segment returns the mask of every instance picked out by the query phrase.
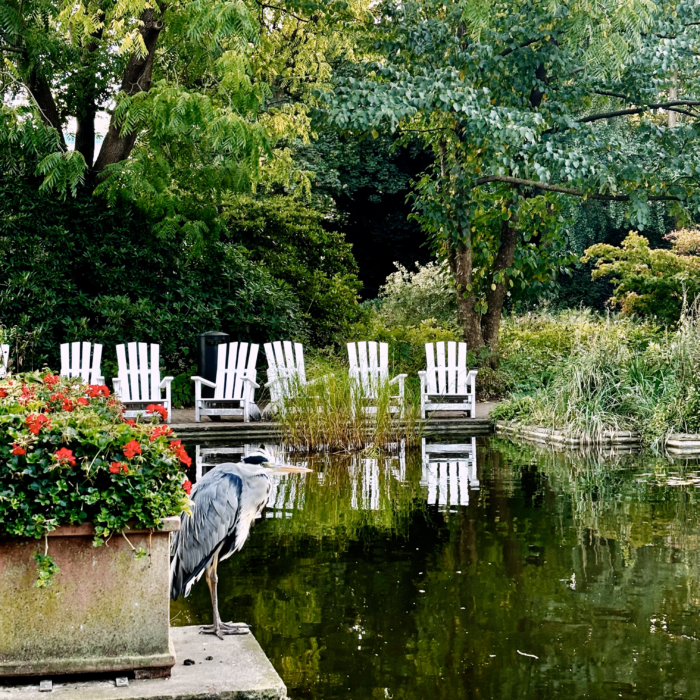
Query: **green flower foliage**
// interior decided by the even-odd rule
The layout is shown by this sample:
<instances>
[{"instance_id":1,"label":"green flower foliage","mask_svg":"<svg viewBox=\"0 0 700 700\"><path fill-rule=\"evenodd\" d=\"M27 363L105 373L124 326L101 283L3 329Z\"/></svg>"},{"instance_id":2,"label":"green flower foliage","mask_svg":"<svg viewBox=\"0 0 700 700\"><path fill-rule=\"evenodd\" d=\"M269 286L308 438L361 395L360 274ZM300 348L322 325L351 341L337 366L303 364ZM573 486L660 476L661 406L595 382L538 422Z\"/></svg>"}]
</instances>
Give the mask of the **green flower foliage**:
<instances>
[{"instance_id":1,"label":"green flower foliage","mask_svg":"<svg viewBox=\"0 0 700 700\"><path fill-rule=\"evenodd\" d=\"M192 462L178 441L169 441L170 429L154 422L141 424L122 420L122 408L105 387L89 386L77 380L37 372L11 376L0 381L0 533L11 536L40 537L62 525L94 524L96 543L124 530L130 522L145 528L157 528L165 517L178 515L189 507L183 466ZM51 575L51 563L40 560L40 582Z\"/></svg>"},{"instance_id":2,"label":"green flower foliage","mask_svg":"<svg viewBox=\"0 0 700 700\"><path fill-rule=\"evenodd\" d=\"M674 250L650 249L648 239L631 231L620 247L603 244L594 245L586 250L583 261L595 260L592 279L609 278L615 287L610 303L619 306L623 314L634 314L657 319L663 323L676 324L688 302L692 303L700 294L700 257L694 254L683 255Z\"/></svg>"}]
</instances>

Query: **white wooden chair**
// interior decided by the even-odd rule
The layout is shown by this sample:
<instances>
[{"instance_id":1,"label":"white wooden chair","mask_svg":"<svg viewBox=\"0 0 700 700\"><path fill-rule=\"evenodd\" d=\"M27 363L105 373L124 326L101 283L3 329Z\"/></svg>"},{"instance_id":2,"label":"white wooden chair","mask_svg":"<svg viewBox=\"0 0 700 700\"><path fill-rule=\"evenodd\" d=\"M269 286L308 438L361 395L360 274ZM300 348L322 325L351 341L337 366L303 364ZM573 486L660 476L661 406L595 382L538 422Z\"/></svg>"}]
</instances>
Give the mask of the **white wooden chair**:
<instances>
[{"instance_id":1,"label":"white wooden chair","mask_svg":"<svg viewBox=\"0 0 700 700\"><path fill-rule=\"evenodd\" d=\"M383 384L398 385L398 394L390 394L390 404L389 409L391 413L399 413L403 410L404 396L404 384L407 374L400 374L389 380L388 375L388 343L382 343L361 341L356 343L352 342L347 344L350 369L350 377L353 381L353 407L356 403L367 413L376 413L379 391Z\"/></svg>"},{"instance_id":2,"label":"white wooden chair","mask_svg":"<svg viewBox=\"0 0 700 700\"><path fill-rule=\"evenodd\" d=\"M223 343L218 346L216 383L195 375L191 378L195 383L195 422L201 422L201 416L217 417L242 415L245 423L250 421L251 407L255 411L254 392L259 386L256 382L256 362L260 345L234 342L227 345ZM214 388L214 398L202 398L202 386Z\"/></svg>"},{"instance_id":3,"label":"white wooden chair","mask_svg":"<svg viewBox=\"0 0 700 700\"><path fill-rule=\"evenodd\" d=\"M467 344L463 342L457 343L451 340L447 345L447 357L444 342L426 343L426 357L427 369L418 373L421 381L421 416L424 420L427 412L439 410L450 411L466 411L470 418L474 418L476 401L475 394L476 379L478 372L474 370L469 371L466 366L467 358ZM435 356L435 349L437 353L437 362Z\"/></svg>"},{"instance_id":4,"label":"white wooden chair","mask_svg":"<svg viewBox=\"0 0 700 700\"><path fill-rule=\"evenodd\" d=\"M160 377L159 356L159 344L150 344L150 363L149 361L149 344L132 342L127 345L121 344L116 346L119 377L113 379L114 391L127 409L124 415L128 418L135 418L146 413L146 406L150 404L156 404L165 406L167 413L166 423L170 421L172 408L171 395L171 383L174 377L166 377L161 381ZM126 348L128 348L128 362L127 359ZM161 396L164 389L165 397Z\"/></svg>"},{"instance_id":5,"label":"white wooden chair","mask_svg":"<svg viewBox=\"0 0 700 700\"><path fill-rule=\"evenodd\" d=\"M438 505L442 511L455 506L467 506L469 502L469 490L478 490L480 486L477 474L476 449L476 438L471 438L469 442L459 444L427 443L424 437L422 441L423 473L421 483L428 488L428 505Z\"/></svg>"},{"instance_id":6,"label":"white wooden chair","mask_svg":"<svg viewBox=\"0 0 700 700\"><path fill-rule=\"evenodd\" d=\"M66 377L79 377L84 381L90 384L103 385L105 382L100 370L102 350L102 345L97 343L93 345L89 342L62 343L60 347L61 359L61 366L60 375Z\"/></svg>"},{"instance_id":7,"label":"white wooden chair","mask_svg":"<svg viewBox=\"0 0 700 700\"><path fill-rule=\"evenodd\" d=\"M268 414L281 409L285 400L295 396L299 388L306 385L305 364L302 344L298 343L293 344L289 341L281 342L277 341L272 343L266 343L264 347L268 364L268 381L264 386L270 389L271 401L263 413Z\"/></svg>"},{"instance_id":8,"label":"white wooden chair","mask_svg":"<svg viewBox=\"0 0 700 700\"><path fill-rule=\"evenodd\" d=\"M9 344L0 344L0 378L3 378L6 374L7 369L9 360Z\"/></svg>"}]
</instances>

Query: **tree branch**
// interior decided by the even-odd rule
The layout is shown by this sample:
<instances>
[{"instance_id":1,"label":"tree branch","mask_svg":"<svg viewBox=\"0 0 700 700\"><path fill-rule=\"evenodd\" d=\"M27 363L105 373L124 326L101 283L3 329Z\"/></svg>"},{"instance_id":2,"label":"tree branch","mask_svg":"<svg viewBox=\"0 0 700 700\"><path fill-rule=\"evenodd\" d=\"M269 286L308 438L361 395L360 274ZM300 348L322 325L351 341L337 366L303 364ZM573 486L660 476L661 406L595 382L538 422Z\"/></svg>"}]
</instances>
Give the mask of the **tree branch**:
<instances>
[{"instance_id":1,"label":"tree branch","mask_svg":"<svg viewBox=\"0 0 700 700\"><path fill-rule=\"evenodd\" d=\"M541 38L534 38L527 41L522 44L511 47L503 51L498 54L500 57L504 57L520 49L525 48L541 40Z\"/></svg>"},{"instance_id":2,"label":"tree branch","mask_svg":"<svg viewBox=\"0 0 700 700\"><path fill-rule=\"evenodd\" d=\"M592 193L577 189L530 180L508 176L489 175L481 177L476 180L476 187L495 182L499 182L515 186L523 186L580 197L604 201L631 201L630 195L615 195L600 193ZM658 195L654 196L647 196L647 201L682 201L679 197L670 195Z\"/></svg>"},{"instance_id":3,"label":"tree branch","mask_svg":"<svg viewBox=\"0 0 700 700\"><path fill-rule=\"evenodd\" d=\"M577 119L578 123L587 123L628 115L639 114L656 109L672 109L673 107L692 106L696 106L700 105L700 101L696 100L676 100L663 103L650 104L642 107L638 107L597 114Z\"/></svg>"}]
</instances>

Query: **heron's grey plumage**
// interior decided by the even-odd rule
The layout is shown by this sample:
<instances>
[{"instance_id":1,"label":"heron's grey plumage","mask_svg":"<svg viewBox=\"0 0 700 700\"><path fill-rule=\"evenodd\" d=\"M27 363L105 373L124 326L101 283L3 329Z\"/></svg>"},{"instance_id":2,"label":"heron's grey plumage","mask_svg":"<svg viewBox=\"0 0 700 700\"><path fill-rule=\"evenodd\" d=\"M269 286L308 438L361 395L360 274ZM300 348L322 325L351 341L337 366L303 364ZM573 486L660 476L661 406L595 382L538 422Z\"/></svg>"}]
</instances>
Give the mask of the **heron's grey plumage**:
<instances>
[{"instance_id":1,"label":"heron's grey plumage","mask_svg":"<svg viewBox=\"0 0 700 700\"><path fill-rule=\"evenodd\" d=\"M247 539L252 523L268 502L271 486L268 471L264 466L241 463L225 463L217 466L202 477L192 490L191 498L193 502L192 515L182 514L180 531L175 534L172 547L171 582L171 597L175 600L182 595L187 596L193 584L204 574L207 569L241 549Z\"/></svg>"}]
</instances>

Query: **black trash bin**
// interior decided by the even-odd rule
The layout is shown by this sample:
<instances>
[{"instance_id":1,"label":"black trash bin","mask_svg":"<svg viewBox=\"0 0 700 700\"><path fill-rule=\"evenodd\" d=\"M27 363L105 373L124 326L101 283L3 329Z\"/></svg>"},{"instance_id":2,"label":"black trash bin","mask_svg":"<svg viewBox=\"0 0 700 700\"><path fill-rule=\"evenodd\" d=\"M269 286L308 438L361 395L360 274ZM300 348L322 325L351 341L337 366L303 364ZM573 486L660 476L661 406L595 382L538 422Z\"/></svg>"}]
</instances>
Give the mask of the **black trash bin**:
<instances>
[{"instance_id":1,"label":"black trash bin","mask_svg":"<svg viewBox=\"0 0 700 700\"><path fill-rule=\"evenodd\" d=\"M197 349L198 375L212 382L216 382L218 350L218 346L222 344L226 344L230 342L230 336L226 333L215 331L211 331L202 333L197 336ZM214 389L206 386L202 386L202 398L214 398Z\"/></svg>"}]
</instances>

